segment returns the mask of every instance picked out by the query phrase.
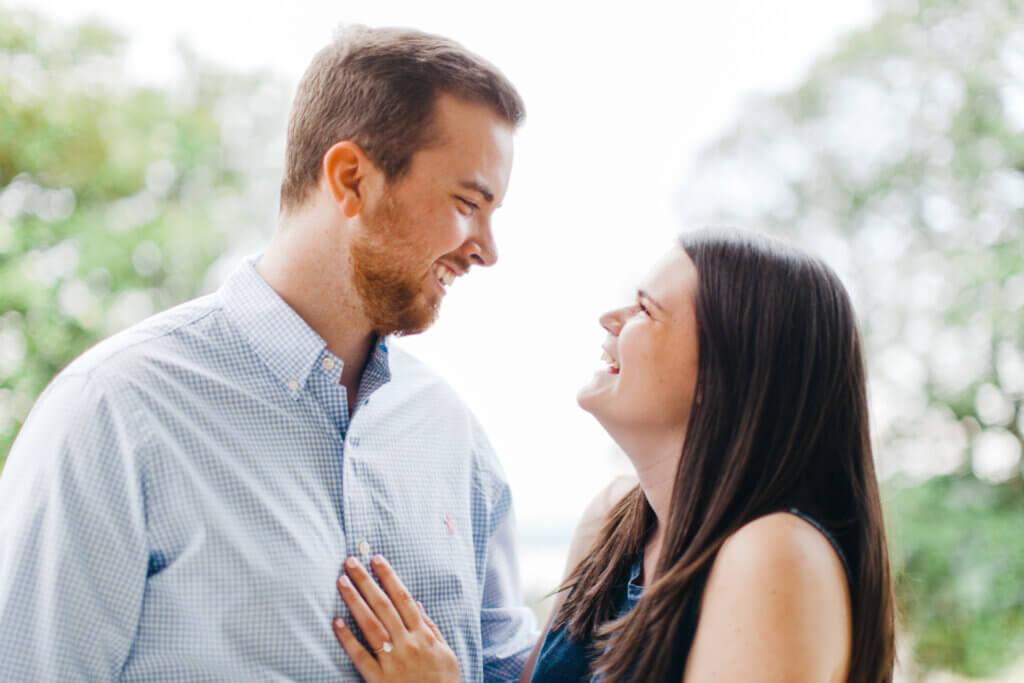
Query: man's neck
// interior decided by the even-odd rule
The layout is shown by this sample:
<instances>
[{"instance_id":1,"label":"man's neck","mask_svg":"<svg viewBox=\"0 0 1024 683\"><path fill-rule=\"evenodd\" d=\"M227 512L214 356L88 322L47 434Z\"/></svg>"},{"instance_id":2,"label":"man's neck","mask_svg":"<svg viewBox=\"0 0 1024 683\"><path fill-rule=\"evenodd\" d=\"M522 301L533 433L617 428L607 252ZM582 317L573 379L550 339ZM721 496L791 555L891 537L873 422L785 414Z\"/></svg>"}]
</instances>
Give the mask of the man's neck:
<instances>
[{"instance_id":1,"label":"man's neck","mask_svg":"<svg viewBox=\"0 0 1024 683\"><path fill-rule=\"evenodd\" d=\"M347 247L343 239L338 239L330 232L342 229L332 225L314 210L282 221L256 266L256 270L272 289L324 340L329 351L343 361L341 381L348 394L350 415L354 407L363 370L376 337L362 310L358 297L351 284Z\"/></svg>"}]
</instances>

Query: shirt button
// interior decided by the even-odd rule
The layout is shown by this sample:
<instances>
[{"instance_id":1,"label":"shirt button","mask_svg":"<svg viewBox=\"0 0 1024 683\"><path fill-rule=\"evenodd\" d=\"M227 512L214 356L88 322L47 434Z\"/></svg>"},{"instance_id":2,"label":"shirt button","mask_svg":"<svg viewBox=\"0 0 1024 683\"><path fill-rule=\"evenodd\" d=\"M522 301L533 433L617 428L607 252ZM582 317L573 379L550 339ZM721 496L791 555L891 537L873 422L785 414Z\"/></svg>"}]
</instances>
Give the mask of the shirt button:
<instances>
[{"instance_id":1,"label":"shirt button","mask_svg":"<svg viewBox=\"0 0 1024 683\"><path fill-rule=\"evenodd\" d=\"M299 387L299 383L296 379L292 379L287 382L288 388L292 391L297 391Z\"/></svg>"},{"instance_id":2,"label":"shirt button","mask_svg":"<svg viewBox=\"0 0 1024 683\"><path fill-rule=\"evenodd\" d=\"M322 367L326 370L330 370L334 368L335 364L334 360L329 357L325 357L322 362Z\"/></svg>"},{"instance_id":3,"label":"shirt button","mask_svg":"<svg viewBox=\"0 0 1024 683\"><path fill-rule=\"evenodd\" d=\"M364 541L360 542L359 547L359 552L361 556L368 556L370 552L370 546L368 542L364 540Z\"/></svg>"}]
</instances>

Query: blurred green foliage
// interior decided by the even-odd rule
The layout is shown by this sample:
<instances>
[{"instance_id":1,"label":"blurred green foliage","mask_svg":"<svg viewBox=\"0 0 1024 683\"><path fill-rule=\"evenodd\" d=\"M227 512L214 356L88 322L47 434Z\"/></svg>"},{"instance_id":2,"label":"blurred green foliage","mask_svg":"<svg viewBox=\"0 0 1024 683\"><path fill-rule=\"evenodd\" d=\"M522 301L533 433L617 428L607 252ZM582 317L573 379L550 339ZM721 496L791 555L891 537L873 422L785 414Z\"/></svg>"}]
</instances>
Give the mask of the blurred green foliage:
<instances>
[{"instance_id":1,"label":"blurred green foliage","mask_svg":"<svg viewBox=\"0 0 1024 683\"><path fill-rule=\"evenodd\" d=\"M973 677L994 675L1024 655L1024 543L1020 537L1024 513L1024 483L1021 479L997 484L984 483L972 476L960 474L935 477L922 485L907 487L892 484L884 491L890 526L890 544L901 560L896 586L903 601L903 626L916 636L916 657L924 669L935 667L954 669Z\"/></svg>"},{"instance_id":2,"label":"blurred green foliage","mask_svg":"<svg viewBox=\"0 0 1024 683\"><path fill-rule=\"evenodd\" d=\"M900 600L919 675L941 668L974 675L993 673L1023 655L1024 621L1021 610L1024 558L1024 507L1021 462L1024 428L1024 4L1013 0L886 0L874 23L846 37L789 92L750 99L722 138L702 152L683 193L682 211L688 225L729 223L766 229L789 237L823 255L851 287L866 333L877 453L882 476L916 484L894 487L887 512L900 541L892 547Z\"/></svg>"},{"instance_id":3,"label":"blurred green foliage","mask_svg":"<svg viewBox=\"0 0 1024 683\"><path fill-rule=\"evenodd\" d=\"M123 71L125 39L97 23L63 27L30 12L0 9L0 467L32 402L58 370L92 343L154 312L197 295L210 286L205 279L210 266L231 244L246 216L247 150L263 119L279 115L281 102L261 91L263 76L230 74L211 67L182 47L184 77L173 85L150 87L131 83Z\"/></svg>"}]
</instances>

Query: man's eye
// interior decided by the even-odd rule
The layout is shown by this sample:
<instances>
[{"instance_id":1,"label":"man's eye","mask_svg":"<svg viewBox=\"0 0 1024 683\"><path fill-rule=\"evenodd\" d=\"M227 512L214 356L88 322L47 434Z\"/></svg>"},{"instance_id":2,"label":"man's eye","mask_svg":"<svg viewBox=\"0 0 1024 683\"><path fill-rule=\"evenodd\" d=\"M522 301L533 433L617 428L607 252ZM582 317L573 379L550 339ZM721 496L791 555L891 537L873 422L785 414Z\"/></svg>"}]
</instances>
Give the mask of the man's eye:
<instances>
[{"instance_id":1,"label":"man's eye","mask_svg":"<svg viewBox=\"0 0 1024 683\"><path fill-rule=\"evenodd\" d=\"M638 301L636 305L639 310L649 317L650 317L650 313L648 309L642 302Z\"/></svg>"},{"instance_id":2,"label":"man's eye","mask_svg":"<svg viewBox=\"0 0 1024 683\"><path fill-rule=\"evenodd\" d=\"M456 198L470 213L479 209L478 205L471 201L461 196L457 196Z\"/></svg>"}]
</instances>

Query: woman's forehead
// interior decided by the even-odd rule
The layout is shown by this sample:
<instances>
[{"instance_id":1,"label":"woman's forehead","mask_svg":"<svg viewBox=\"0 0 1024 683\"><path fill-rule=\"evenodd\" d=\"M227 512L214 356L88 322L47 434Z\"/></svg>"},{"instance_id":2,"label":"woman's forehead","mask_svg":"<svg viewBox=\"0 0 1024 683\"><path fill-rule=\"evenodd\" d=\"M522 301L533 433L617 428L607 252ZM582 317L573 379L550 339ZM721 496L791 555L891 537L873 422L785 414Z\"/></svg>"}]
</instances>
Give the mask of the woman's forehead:
<instances>
[{"instance_id":1,"label":"woman's forehead","mask_svg":"<svg viewBox=\"0 0 1024 683\"><path fill-rule=\"evenodd\" d=\"M649 271L640 284L638 291L642 292L670 311L688 308L696 290L697 278L696 268L689 256L681 246L675 246L661 257Z\"/></svg>"}]
</instances>

